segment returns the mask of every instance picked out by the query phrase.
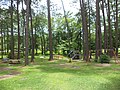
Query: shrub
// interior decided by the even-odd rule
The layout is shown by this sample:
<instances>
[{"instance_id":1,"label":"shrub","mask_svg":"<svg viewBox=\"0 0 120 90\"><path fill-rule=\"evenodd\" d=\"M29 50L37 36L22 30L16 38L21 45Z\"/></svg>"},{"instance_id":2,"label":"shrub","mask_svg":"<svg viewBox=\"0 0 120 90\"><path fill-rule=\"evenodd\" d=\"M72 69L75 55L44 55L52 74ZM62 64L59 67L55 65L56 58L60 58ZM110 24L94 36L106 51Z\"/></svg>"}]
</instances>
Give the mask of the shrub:
<instances>
[{"instance_id":1,"label":"shrub","mask_svg":"<svg viewBox=\"0 0 120 90\"><path fill-rule=\"evenodd\" d=\"M100 55L99 59L100 63L109 63L110 61L110 57L108 55L104 54L103 54L101 55Z\"/></svg>"}]
</instances>

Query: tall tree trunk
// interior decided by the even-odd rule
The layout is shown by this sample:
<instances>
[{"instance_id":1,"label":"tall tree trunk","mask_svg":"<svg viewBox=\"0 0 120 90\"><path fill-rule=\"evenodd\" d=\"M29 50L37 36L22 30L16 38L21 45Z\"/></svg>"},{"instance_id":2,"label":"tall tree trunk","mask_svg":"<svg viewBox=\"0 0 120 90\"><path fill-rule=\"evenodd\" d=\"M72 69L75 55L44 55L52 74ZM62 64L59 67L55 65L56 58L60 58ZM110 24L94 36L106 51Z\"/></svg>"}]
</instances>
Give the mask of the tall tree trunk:
<instances>
[{"instance_id":1,"label":"tall tree trunk","mask_svg":"<svg viewBox=\"0 0 120 90\"><path fill-rule=\"evenodd\" d=\"M101 39L102 41L101 34L101 30L100 17L100 13L99 0L96 0L96 50L95 57L97 61L98 57L98 55L99 57L102 51L102 43Z\"/></svg>"},{"instance_id":2,"label":"tall tree trunk","mask_svg":"<svg viewBox=\"0 0 120 90\"><path fill-rule=\"evenodd\" d=\"M9 52L9 29L7 25L7 55Z\"/></svg>"},{"instance_id":3,"label":"tall tree trunk","mask_svg":"<svg viewBox=\"0 0 120 90\"><path fill-rule=\"evenodd\" d=\"M98 17L99 23L99 29L98 33L99 37L99 57L102 53L102 37L101 26L100 13L100 6L99 9L99 15L98 13L99 17L98 15L99 19Z\"/></svg>"},{"instance_id":4,"label":"tall tree trunk","mask_svg":"<svg viewBox=\"0 0 120 90\"><path fill-rule=\"evenodd\" d=\"M25 34L24 36L25 32L24 34L25 30L25 11L23 7L25 7L23 5L23 1L25 0L22 0L22 18L23 22L22 27L22 31L23 43L23 47L22 45L23 49L23 57L25 54Z\"/></svg>"},{"instance_id":5,"label":"tall tree trunk","mask_svg":"<svg viewBox=\"0 0 120 90\"><path fill-rule=\"evenodd\" d=\"M6 54L6 41L5 43L6 39L6 31L4 31L3 34L3 40L4 52L5 56Z\"/></svg>"},{"instance_id":6,"label":"tall tree trunk","mask_svg":"<svg viewBox=\"0 0 120 90\"><path fill-rule=\"evenodd\" d=\"M116 34L115 37L116 35L115 41L116 39L116 56L118 56L118 0L116 0L116 16L115 29Z\"/></svg>"},{"instance_id":7,"label":"tall tree trunk","mask_svg":"<svg viewBox=\"0 0 120 90\"><path fill-rule=\"evenodd\" d=\"M112 50L113 52L113 47L112 42L113 44L112 33L111 25L110 14L110 2L111 1L107 0L108 8L108 25L109 37L109 43L110 47L109 45L110 51L109 49L110 54L110 57L112 57L112 52L113 54Z\"/></svg>"},{"instance_id":8,"label":"tall tree trunk","mask_svg":"<svg viewBox=\"0 0 120 90\"><path fill-rule=\"evenodd\" d=\"M36 23L35 28L35 33L34 38L34 42L35 46L34 44L35 48L35 52L36 50L35 55L37 55L37 47L36 49L37 43L37 29L38 31L37 25L38 19L36 15L35 20L35 25Z\"/></svg>"},{"instance_id":9,"label":"tall tree trunk","mask_svg":"<svg viewBox=\"0 0 120 90\"><path fill-rule=\"evenodd\" d=\"M42 55L46 54L45 53L45 39L44 30L41 26L42 33L41 34L41 43Z\"/></svg>"},{"instance_id":10,"label":"tall tree trunk","mask_svg":"<svg viewBox=\"0 0 120 90\"><path fill-rule=\"evenodd\" d=\"M104 7L104 0L102 0L102 11L104 24L104 53L107 53L107 49L108 49L107 45L108 41L107 33L106 24L105 14Z\"/></svg>"},{"instance_id":11,"label":"tall tree trunk","mask_svg":"<svg viewBox=\"0 0 120 90\"><path fill-rule=\"evenodd\" d=\"M1 57L3 60L3 32L1 27ZM2 26L2 25L1 24L1 26Z\"/></svg>"},{"instance_id":12,"label":"tall tree trunk","mask_svg":"<svg viewBox=\"0 0 120 90\"><path fill-rule=\"evenodd\" d=\"M18 54L17 59L20 59L20 32L19 19L19 2L21 1L17 0L17 18L18 30Z\"/></svg>"},{"instance_id":13,"label":"tall tree trunk","mask_svg":"<svg viewBox=\"0 0 120 90\"><path fill-rule=\"evenodd\" d=\"M83 41L84 48L83 46L84 54L84 58L82 59L86 60L87 63L89 60L89 47L88 36L88 32L87 19L85 16L87 16L86 13L85 7L85 3L84 0L80 0L81 11L82 17L82 25L84 34L83 38L84 36L84 43Z\"/></svg>"},{"instance_id":14,"label":"tall tree trunk","mask_svg":"<svg viewBox=\"0 0 120 90\"><path fill-rule=\"evenodd\" d=\"M90 22L92 21L90 21L91 19L90 15L91 17L91 11L90 0L88 0L88 4L89 12L89 26L88 24L89 30L89 35L88 33L89 41L89 48L90 52L89 50L90 58L91 59L92 58L91 47L91 26Z\"/></svg>"},{"instance_id":15,"label":"tall tree trunk","mask_svg":"<svg viewBox=\"0 0 120 90\"><path fill-rule=\"evenodd\" d=\"M52 34L51 25L51 21L50 8L50 0L47 0L48 12L48 25L49 37L49 45L50 55L49 59L50 61L53 60L53 53L52 40Z\"/></svg>"},{"instance_id":16,"label":"tall tree trunk","mask_svg":"<svg viewBox=\"0 0 120 90\"><path fill-rule=\"evenodd\" d=\"M85 58L85 46L84 43L85 45L84 40L84 26L83 21L84 23L83 18L83 9L82 2L83 1L79 0L80 4L81 11L82 21L82 25L83 37L82 35L83 39L83 61Z\"/></svg>"},{"instance_id":17,"label":"tall tree trunk","mask_svg":"<svg viewBox=\"0 0 120 90\"><path fill-rule=\"evenodd\" d=\"M29 45L28 47L29 49L29 53L31 56L32 44L32 39L31 34L32 36L31 31L31 29L28 34L29 36L29 43L28 41ZM31 24L31 21L30 22ZM29 29L30 29L30 28L29 27Z\"/></svg>"},{"instance_id":18,"label":"tall tree trunk","mask_svg":"<svg viewBox=\"0 0 120 90\"><path fill-rule=\"evenodd\" d=\"M43 39L43 44L44 50L43 51L44 55L46 50L45 49L46 48L45 43L46 41L45 40L44 29L42 33Z\"/></svg>"},{"instance_id":19,"label":"tall tree trunk","mask_svg":"<svg viewBox=\"0 0 120 90\"><path fill-rule=\"evenodd\" d=\"M11 48L10 47L11 53L11 59L14 59L14 40L13 27L13 0L11 0L11 40L10 44Z\"/></svg>"},{"instance_id":20,"label":"tall tree trunk","mask_svg":"<svg viewBox=\"0 0 120 90\"><path fill-rule=\"evenodd\" d=\"M44 52L43 42L43 38L41 36L41 48L42 52L41 53L43 56Z\"/></svg>"},{"instance_id":21,"label":"tall tree trunk","mask_svg":"<svg viewBox=\"0 0 120 90\"><path fill-rule=\"evenodd\" d=\"M30 6L30 13L31 25L31 36L32 34L31 41L32 51L31 62L34 62L34 43L35 45L34 40L33 30L32 17L32 10ZM31 0L30 1L31 3ZM31 4L30 3L30 5L31 5Z\"/></svg>"},{"instance_id":22,"label":"tall tree trunk","mask_svg":"<svg viewBox=\"0 0 120 90\"><path fill-rule=\"evenodd\" d=\"M82 47L82 38L81 40L82 34L82 29L80 32L80 39L79 44L80 42L79 47L80 53L81 55Z\"/></svg>"},{"instance_id":23,"label":"tall tree trunk","mask_svg":"<svg viewBox=\"0 0 120 90\"><path fill-rule=\"evenodd\" d=\"M37 56L37 33L36 35L37 31L37 28L35 26L35 47L36 51L35 53ZM36 20L37 22L37 17Z\"/></svg>"},{"instance_id":24,"label":"tall tree trunk","mask_svg":"<svg viewBox=\"0 0 120 90\"><path fill-rule=\"evenodd\" d=\"M30 8L29 4L30 6L30 0L27 0L26 3L26 22L25 35L25 65L28 65L29 63L28 56L29 48L28 50L29 42L28 44L29 40L29 17L30 11L29 13L30 9L28 8Z\"/></svg>"}]
</instances>

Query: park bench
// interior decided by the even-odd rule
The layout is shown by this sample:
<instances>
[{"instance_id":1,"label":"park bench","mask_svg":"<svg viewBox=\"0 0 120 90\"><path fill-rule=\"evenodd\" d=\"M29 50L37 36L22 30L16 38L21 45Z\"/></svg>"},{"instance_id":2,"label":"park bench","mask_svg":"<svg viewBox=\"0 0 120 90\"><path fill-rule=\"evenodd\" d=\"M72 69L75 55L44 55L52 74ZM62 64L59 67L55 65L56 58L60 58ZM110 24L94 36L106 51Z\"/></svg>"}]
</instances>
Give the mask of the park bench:
<instances>
[{"instance_id":1,"label":"park bench","mask_svg":"<svg viewBox=\"0 0 120 90\"><path fill-rule=\"evenodd\" d=\"M9 62L9 64L20 64L20 60L18 59L10 59Z\"/></svg>"}]
</instances>

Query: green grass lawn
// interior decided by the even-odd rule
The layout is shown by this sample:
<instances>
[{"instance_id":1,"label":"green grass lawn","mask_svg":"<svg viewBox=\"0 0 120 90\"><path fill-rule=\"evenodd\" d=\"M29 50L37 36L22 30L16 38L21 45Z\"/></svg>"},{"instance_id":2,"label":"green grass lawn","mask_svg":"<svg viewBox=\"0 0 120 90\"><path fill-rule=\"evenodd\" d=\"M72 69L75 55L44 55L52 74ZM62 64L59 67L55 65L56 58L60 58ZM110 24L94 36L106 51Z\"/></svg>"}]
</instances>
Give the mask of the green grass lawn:
<instances>
[{"instance_id":1,"label":"green grass lawn","mask_svg":"<svg viewBox=\"0 0 120 90\"><path fill-rule=\"evenodd\" d=\"M1 80L0 81L0 90L120 90L120 65L112 64L110 65L112 66L104 67L96 66L96 63L91 63L87 64L83 62L76 62L68 63L68 61L64 60L56 60L53 62L48 62L46 58L44 60L37 57L35 58L36 62L35 63L25 67L21 67L24 65L14 65L4 64L0 64L0 67L5 67L10 68L10 70L2 71L0 71L0 76L7 74L8 74L13 70L19 72L21 72L21 74L14 77Z\"/></svg>"}]
</instances>

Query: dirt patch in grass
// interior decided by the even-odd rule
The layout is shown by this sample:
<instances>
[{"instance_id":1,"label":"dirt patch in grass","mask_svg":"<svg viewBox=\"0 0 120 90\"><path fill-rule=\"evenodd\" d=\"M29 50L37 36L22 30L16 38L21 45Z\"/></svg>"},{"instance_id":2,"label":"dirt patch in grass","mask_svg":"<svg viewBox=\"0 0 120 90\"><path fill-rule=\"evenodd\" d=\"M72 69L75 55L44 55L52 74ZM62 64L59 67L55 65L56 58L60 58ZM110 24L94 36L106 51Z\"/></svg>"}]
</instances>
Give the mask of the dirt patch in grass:
<instances>
[{"instance_id":1,"label":"dirt patch in grass","mask_svg":"<svg viewBox=\"0 0 120 90\"><path fill-rule=\"evenodd\" d=\"M56 66L65 67L71 67L73 65L65 64L60 64Z\"/></svg>"},{"instance_id":2,"label":"dirt patch in grass","mask_svg":"<svg viewBox=\"0 0 120 90\"><path fill-rule=\"evenodd\" d=\"M0 71L1 71L12 70L9 68L0 67Z\"/></svg>"},{"instance_id":3,"label":"dirt patch in grass","mask_svg":"<svg viewBox=\"0 0 120 90\"><path fill-rule=\"evenodd\" d=\"M80 67L78 66L72 65L70 64L67 63L63 64L55 65L55 66L63 68L67 68L76 69L80 69Z\"/></svg>"},{"instance_id":4,"label":"dirt patch in grass","mask_svg":"<svg viewBox=\"0 0 120 90\"><path fill-rule=\"evenodd\" d=\"M112 65L110 64L95 64L95 66L102 67L110 67Z\"/></svg>"},{"instance_id":5,"label":"dirt patch in grass","mask_svg":"<svg viewBox=\"0 0 120 90\"><path fill-rule=\"evenodd\" d=\"M14 77L21 74L22 73L15 71L13 71L9 74L0 76L0 80L2 80Z\"/></svg>"},{"instance_id":6,"label":"dirt patch in grass","mask_svg":"<svg viewBox=\"0 0 120 90\"><path fill-rule=\"evenodd\" d=\"M78 66L73 66L70 68L75 69L80 69L80 67Z\"/></svg>"},{"instance_id":7,"label":"dirt patch in grass","mask_svg":"<svg viewBox=\"0 0 120 90\"><path fill-rule=\"evenodd\" d=\"M120 71L120 68L115 68L117 69L112 69L115 71Z\"/></svg>"},{"instance_id":8,"label":"dirt patch in grass","mask_svg":"<svg viewBox=\"0 0 120 90\"><path fill-rule=\"evenodd\" d=\"M2 68L4 67L0 67L0 71L3 71L10 70L10 73L5 75L0 76L0 80L1 80L14 77L15 76L21 74L20 72L16 71L13 70L9 68L4 68L6 67Z\"/></svg>"}]
</instances>

